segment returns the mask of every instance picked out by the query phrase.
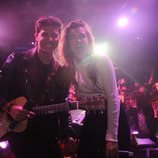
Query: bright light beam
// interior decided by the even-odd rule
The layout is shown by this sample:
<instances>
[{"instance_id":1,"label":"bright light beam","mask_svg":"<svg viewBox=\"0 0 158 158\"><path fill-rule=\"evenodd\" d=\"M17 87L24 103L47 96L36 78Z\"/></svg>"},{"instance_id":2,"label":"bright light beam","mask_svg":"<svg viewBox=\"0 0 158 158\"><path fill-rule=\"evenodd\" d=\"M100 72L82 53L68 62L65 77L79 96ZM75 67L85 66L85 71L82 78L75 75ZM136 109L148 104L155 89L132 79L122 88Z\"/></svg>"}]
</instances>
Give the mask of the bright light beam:
<instances>
[{"instance_id":1,"label":"bright light beam","mask_svg":"<svg viewBox=\"0 0 158 158\"><path fill-rule=\"evenodd\" d=\"M95 44L94 47L94 55L104 56L107 52L109 49L109 44L107 43L98 43L100 44Z\"/></svg>"},{"instance_id":2,"label":"bright light beam","mask_svg":"<svg viewBox=\"0 0 158 158\"><path fill-rule=\"evenodd\" d=\"M119 27L124 27L128 25L128 18L124 17L122 17L118 19L117 23Z\"/></svg>"},{"instance_id":3,"label":"bright light beam","mask_svg":"<svg viewBox=\"0 0 158 158\"><path fill-rule=\"evenodd\" d=\"M0 142L0 148L4 149L7 148L8 144L9 144L8 141L4 141Z\"/></svg>"}]
</instances>

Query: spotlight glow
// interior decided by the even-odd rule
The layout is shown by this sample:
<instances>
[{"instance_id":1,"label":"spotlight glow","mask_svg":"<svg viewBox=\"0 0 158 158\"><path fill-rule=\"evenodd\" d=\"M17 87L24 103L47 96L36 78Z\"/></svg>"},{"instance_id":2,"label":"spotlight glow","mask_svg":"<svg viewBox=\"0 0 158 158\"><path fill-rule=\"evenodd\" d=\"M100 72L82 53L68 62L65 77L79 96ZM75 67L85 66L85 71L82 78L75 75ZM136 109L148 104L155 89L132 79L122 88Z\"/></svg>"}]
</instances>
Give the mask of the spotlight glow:
<instances>
[{"instance_id":1,"label":"spotlight glow","mask_svg":"<svg viewBox=\"0 0 158 158\"><path fill-rule=\"evenodd\" d=\"M4 141L0 142L0 148L4 149L7 148L8 144L9 145L8 141Z\"/></svg>"},{"instance_id":2,"label":"spotlight glow","mask_svg":"<svg viewBox=\"0 0 158 158\"><path fill-rule=\"evenodd\" d=\"M95 44L94 49L94 55L104 56L107 52L109 49L109 44L107 43L101 43L99 44Z\"/></svg>"},{"instance_id":3,"label":"spotlight glow","mask_svg":"<svg viewBox=\"0 0 158 158\"><path fill-rule=\"evenodd\" d=\"M132 131L132 134L135 135L139 134L139 132L135 130L136 131Z\"/></svg>"},{"instance_id":4,"label":"spotlight glow","mask_svg":"<svg viewBox=\"0 0 158 158\"><path fill-rule=\"evenodd\" d=\"M126 17L122 17L118 19L118 26L120 27L124 27L128 25L128 19Z\"/></svg>"}]
</instances>

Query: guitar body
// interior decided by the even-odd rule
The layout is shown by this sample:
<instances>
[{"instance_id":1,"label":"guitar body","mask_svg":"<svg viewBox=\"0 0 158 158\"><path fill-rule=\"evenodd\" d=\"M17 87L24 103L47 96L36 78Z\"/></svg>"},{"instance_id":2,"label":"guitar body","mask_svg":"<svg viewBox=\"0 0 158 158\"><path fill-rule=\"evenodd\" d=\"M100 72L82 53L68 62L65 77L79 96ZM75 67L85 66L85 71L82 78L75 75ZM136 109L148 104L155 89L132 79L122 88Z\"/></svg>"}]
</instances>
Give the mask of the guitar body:
<instances>
[{"instance_id":1,"label":"guitar body","mask_svg":"<svg viewBox=\"0 0 158 158\"><path fill-rule=\"evenodd\" d=\"M27 125L27 120L26 120L16 123L15 127L12 129L10 129L10 126L13 122L14 124L14 121L10 119L9 113L8 115L6 112L1 112L0 115L0 138L1 138L7 133L10 131L17 132L22 132L26 129ZM24 107L25 103L26 105L27 99L24 97L19 97L14 100L10 101L11 104L15 104L20 105L23 107Z\"/></svg>"},{"instance_id":2,"label":"guitar body","mask_svg":"<svg viewBox=\"0 0 158 158\"><path fill-rule=\"evenodd\" d=\"M0 138L5 135L8 131L9 123L7 114L4 112L2 113L0 113Z\"/></svg>"}]
</instances>

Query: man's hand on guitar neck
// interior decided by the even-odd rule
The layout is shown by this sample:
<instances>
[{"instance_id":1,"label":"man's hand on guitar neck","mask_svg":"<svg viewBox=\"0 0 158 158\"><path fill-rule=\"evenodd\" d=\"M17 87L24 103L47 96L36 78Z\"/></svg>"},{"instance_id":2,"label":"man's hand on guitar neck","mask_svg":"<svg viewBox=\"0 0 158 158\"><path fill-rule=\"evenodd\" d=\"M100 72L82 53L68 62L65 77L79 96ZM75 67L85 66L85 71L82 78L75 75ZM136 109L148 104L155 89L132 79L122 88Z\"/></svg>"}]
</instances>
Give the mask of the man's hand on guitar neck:
<instances>
[{"instance_id":1,"label":"man's hand on guitar neck","mask_svg":"<svg viewBox=\"0 0 158 158\"><path fill-rule=\"evenodd\" d=\"M23 120L31 118L35 116L35 113L31 111L29 111L21 106L22 105L12 105L9 111L9 113L14 120L19 121L23 121Z\"/></svg>"}]
</instances>

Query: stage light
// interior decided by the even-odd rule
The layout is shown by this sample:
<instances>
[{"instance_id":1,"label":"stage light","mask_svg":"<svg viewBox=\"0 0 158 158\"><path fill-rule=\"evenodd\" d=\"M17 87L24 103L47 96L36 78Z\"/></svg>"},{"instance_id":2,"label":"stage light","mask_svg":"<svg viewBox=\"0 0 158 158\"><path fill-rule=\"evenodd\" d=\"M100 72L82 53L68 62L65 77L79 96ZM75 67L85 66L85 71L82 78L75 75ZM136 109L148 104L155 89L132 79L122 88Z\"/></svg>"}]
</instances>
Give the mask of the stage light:
<instances>
[{"instance_id":1,"label":"stage light","mask_svg":"<svg viewBox=\"0 0 158 158\"><path fill-rule=\"evenodd\" d=\"M139 134L139 131L135 130L131 132L133 133L131 134L135 135Z\"/></svg>"},{"instance_id":2,"label":"stage light","mask_svg":"<svg viewBox=\"0 0 158 158\"><path fill-rule=\"evenodd\" d=\"M8 147L9 143L8 141L3 141L1 142L0 143L0 148L5 149Z\"/></svg>"},{"instance_id":3,"label":"stage light","mask_svg":"<svg viewBox=\"0 0 158 158\"><path fill-rule=\"evenodd\" d=\"M105 42L103 43L95 44L94 47L94 55L104 56L107 52L109 49L109 44Z\"/></svg>"},{"instance_id":4,"label":"stage light","mask_svg":"<svg viewBox=\"0 0 158 158\"><path fill-rule=\"evenodd\" d=\"M128 18L124 17L122 17L118 19L118 23L117 21L119 27L124 27L128 25Z\"/></svg>"}]
</instances>

